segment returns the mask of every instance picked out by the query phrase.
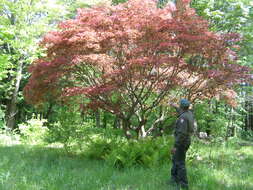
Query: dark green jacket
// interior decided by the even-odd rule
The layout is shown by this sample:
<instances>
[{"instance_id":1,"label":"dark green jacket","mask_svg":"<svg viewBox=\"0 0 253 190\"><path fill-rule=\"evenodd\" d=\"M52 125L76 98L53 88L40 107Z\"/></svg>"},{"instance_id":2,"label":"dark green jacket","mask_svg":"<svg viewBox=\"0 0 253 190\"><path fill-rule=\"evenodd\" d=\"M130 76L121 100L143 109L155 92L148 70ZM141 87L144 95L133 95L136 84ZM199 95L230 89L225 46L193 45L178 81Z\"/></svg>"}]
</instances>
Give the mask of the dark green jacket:
<instances>
[{"instance_id":1,"label":"dark green jacket","mask_svg":"<svg viewBox=\"0 0 253 190\"><path fill-rule=\"evenodd\" d=\"M187 111L182 111L179 115L178 119L176 121L174 136L175 138L175 144L174 146L175 148L189 146L191 142L191 135L193 134L194 122L194 118L193 113L189 110Z\"/></svg>"}]
</instances>

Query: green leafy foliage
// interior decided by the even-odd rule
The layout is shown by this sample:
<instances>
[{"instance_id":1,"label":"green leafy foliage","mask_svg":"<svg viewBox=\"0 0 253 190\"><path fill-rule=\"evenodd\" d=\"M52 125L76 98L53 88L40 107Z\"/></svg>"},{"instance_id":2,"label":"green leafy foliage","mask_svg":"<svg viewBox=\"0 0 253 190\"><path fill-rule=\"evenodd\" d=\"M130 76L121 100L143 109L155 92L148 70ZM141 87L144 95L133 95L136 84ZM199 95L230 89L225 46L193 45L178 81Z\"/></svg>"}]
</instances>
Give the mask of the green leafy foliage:
<instances>
[{"instance_id":1,"label":"green leafy foliage","mask_svg":"<svg viewBox=\"0 0 253 190\"><path fill-rule=\"evenodd\" d=\"M252 54L253 34L253 14L252 1L246 0L205 0L192 0L191 4L196 10L198 14L209 20L210 24L210 28L215 31L226 32L236 32L240 33L243 37L243 39L240 44L241 48L240 49L240 54L241 56L239 61L243 65L247 65L252 67L252 62L253 58Z\"/></svg>"},{"instance_id":2,"label":"green leafy foliage","mask_svg":"<svg viewBox=\"0 0 253 190\"><path fill-rule=\"evenodd\" d=\"M82 123L81 119L80 114L75 108L71 107L61 106L63 107L59 107L57 111L54 115L55 122L50 124L49 129L49 131L46 139L49 143L58 142L63 143L65 148L68 150L72 148L70 148L74 142L80 142L83 140L85 132L85 127L86 127L93 124L89 124L88 122Z\"/></svg>"},{"instance_id":3,"label":"green leafy foliage","mask_svg":"<svg viewBox=\"0 0 253 190\"><path fill-rule=\"evenodd\" d=\"M11 63L9 61L9 56L4 54L0 54L0 80L2 80L2 79L7 77L7 69L11 67ZM3 85L0 86L0 87L1 88Z\"/></svg>"},{"instance_id":4,"label":"green leafy foliage","mask_svg":"<svg viewBox=\"0 0 253 190\"><path fill-rule=\"evenodd\" d=\"M102 136L97 135L93 135L89 140L89 141L84 142L86 143L86 149L84 153L88 158L100 160L104 160L108 154L110 154L114 149L118 149L120 146L122 142L119 139L115 138L106 138Z\"/></svg>"},{"instance_id":5,"label":"green leafy foliage","mask_svg":"<svg viewBox=\"0 0 253 190\"><path fill-rule=\"evenodd\" d=\"M6 128L0 128L0 145L5 145L10 146L20 144L20 135L15 131L9 131L4 129Z\"/></svg>"},{"instance_id":6,"label":"green leafy foliage","mask_svg":"<svg viewBox=\"0 0 253 190\"><path fill-rule=\"evenodd\" d=\"M250 16L250 13L251 5L249 1L239 0L218 0L214 1L204 0L193 0L192 2L192 6L196 9L199 15L203 16L208 19L211 23L211 26L213 30L220 31L236 31L240 30L247 25L247 22Z\"/></svg>"},{"instance_id":7,"label":"green leafy foliage","mask_svg":"<svg viewBox=\"0 0 253 190\"><path fill-rule=\"evenodd\" d=\"M239 131L243 128L244 124L244 119L245 111L242 104L240 104L235 108L230 107L225 104L224 102L220 102L216 100L212 100L208 103L209 102L204 102L196 104L195 103L194 110L194 115L195 115L198 126L198 131L205 132L206 132L211 136L215 138L219 137L223 137L236 136Z\"/></svg>"},{"instance_id":8,"label":"green leafy foliage","mask_svg":"<svg viewBox=\"0 0 253 190\"><path fill-rule=\"evenodd\" d=\"M105 160L109 164L117 168L124 168L134 166L138 166L151 167L156 166L170 162L170 156L169 152L173 144L172 138L168 137L147 138L140 140L125 140L114 138L115 139L98 138L89 144L88 148L86 153L88 157L93 158Z\"/></svg>"},{"instance_id":9,"label":"green leafy foliage","mask_svg":"<svg viewBox=\"0 0 253 190\"><path fill-rule=\"evenodd\" d=\"M47 134L46 141L49 143L53 143L57 142L63 144L67 152L74 153L79 153L84 151L84 149L89 143L98 144L106 147L106 143L103 145L103 141L100 142L101 138L104 137L108 138L121 137L122 135L122 131L118 129L114 129L109 126L106 128L97 128L93 117L88 114L84 116L80 112L79 108L74 106L62 106L57 108L57 112L56 112L51 116L54 120L49 123L49 130ZM96 158L101 157L95 155L92 157ZM99 153L93 153L96 154L101 154Z\"/></svg>"},{"instance_id":10,"label":"green leafy foliage","mask_svg":"<svg viewBox=\"0 0 253 190\"><path fill-rule=\"evenodd\" d=\"M241 137L246 140L251 141L253 141L253 131L246 131L242 130L241 133Z\"/></svg>"},{"instance_id":11,"label":"green leafy foliage","mask_svg":"<svg viewBox=\"0 0 253 190\"><path fill-rule=\"evenodd\" d=\"M0 129L6 128L5 127L5 115L4 111L0 108Z\"/></svg>"},{"instance_id":12,"label":"green leafy foliage","mask_svg":"<svg viewBox=\"0 0 253 190\"><path fill-rule=\"evenodd\" d=\"M115 4L123 3L127 1L128 0L112 0L112 3Z\"/></svg>"},{"instance_id":13,"label":"green leafy foliage","mask_svg":"<svg viewBox=\"0 0 253 190\"><path fill-rule=\"evenodd\" d=\"M196 118L198 125L198 130L201 131L211 130L213 134L214 133L222 134L224 133L218 133L222 131L222 130L225 131L226 123L227 122L224 114L217 113L216 115L211 109L210 111L210 105L209 107L208 103L199 103L201 104L196 104L194 110L194 114Z\"/></svg>"},{"instance_id":14,"label":"green leafy foliage","mask_svg":"<svg viewBox=\"0 0 253 190\"><path fill-rule=\"evenodd\" d=\"M73 154L80 154L88 158L98 160L104 160L111 165L118 168L122 168L140 165L147 167L151 167L157 165L168 162L170 157L169 155L169 151L173 144L172 138L169 136L154 138L147 138L139 140L128 140L124 138L124 135L121 129L116 129L109 125L105 128L97 128L95 125L94 120L86 118L82 120L79 112L72 107L73 111L68 107L63 107L54 115L57 122L50 126L47 135L47 142L53 143L54 142L59 142L63 144L67 152Z\"/></svg>"},{"instance_id":15,"label":"green leafy foliage","mask_svg":"<svg viewBox=\"0 0 253 190\"><path fill-rule=\"evenodd\" d=\"M46 121L45 119L41 119L34 117L25 123L23 123L19 124L19 129L21 137L21 139L24 143L33 144L44 144L46 135L48 130L48 128L44 126L44 124Z\"/></svg>"}]
</instances>

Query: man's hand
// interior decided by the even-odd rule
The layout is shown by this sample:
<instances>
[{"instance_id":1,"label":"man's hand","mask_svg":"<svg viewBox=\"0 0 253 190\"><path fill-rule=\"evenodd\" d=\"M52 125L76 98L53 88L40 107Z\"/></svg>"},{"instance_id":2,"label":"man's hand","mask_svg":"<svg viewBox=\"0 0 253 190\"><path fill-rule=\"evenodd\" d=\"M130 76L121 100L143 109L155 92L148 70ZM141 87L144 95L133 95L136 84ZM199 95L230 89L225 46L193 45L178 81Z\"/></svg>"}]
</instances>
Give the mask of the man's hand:
<instances>
[{"instance_id":1,"label":"man's hand","mask_svg":"<svg viewBox=\"0 0 253 190\"><path fill-rule=\"evenodd\" d=\"M172 148L171 150L171 154L175 154L176 152L176 148Z\"/></svg>"},{"instance_id":2,"label":"man's hand","mask_svg":"<svg viewBox=\"0 0 253 190\"><path fill-rule=\"evenodd\" d=\"M173 107L177 107L177 105L171 102L169 102L169 105Z\"/></svg>"}]
</instances>

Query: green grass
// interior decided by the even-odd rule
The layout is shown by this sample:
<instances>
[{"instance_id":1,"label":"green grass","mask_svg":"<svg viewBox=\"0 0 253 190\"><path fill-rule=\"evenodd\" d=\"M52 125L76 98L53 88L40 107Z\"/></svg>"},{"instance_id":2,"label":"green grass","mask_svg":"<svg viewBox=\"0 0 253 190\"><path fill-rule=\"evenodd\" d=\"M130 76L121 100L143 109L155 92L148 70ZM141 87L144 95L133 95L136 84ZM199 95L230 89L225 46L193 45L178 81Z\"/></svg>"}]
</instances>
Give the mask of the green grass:
<instances>
[{"instance_id":1,"label":"green grass","mask_svg":"<svg viewBox=\"0 0 253 190\"><path fill-rule=\"evenodd\" d=\"M200 160L193 160L189 165L189 176L191 184L193 190L221 190L225 189L230 190L253 190L253 147L241 147L238 145L218 145L214 146L206 145L198 145L194 144L194 149L198 150L198 154L203 158Z\"/></svg>"},{"instance_id":2,"label":"green grass","mask_svg":"<svg viewBox=\"0 0 253 190\"><path fill-rule=\"evenodd\" d=\"M36 146L20 145L6 145L2 143L0 146L0 189L3 190L131 190L165 190L172 189L166 185L166 181L169 177L170 165L165 165L149 169L138 167L119 170L107 165L103 161L89 160L79 156L72 156L65 154L62 148L53 148ZM189 159L187 165L191 190L253 190L253 147L242 147L235 145L213 146L206 144L195 143L189 152Z\"/></svg>"}]
</instances>

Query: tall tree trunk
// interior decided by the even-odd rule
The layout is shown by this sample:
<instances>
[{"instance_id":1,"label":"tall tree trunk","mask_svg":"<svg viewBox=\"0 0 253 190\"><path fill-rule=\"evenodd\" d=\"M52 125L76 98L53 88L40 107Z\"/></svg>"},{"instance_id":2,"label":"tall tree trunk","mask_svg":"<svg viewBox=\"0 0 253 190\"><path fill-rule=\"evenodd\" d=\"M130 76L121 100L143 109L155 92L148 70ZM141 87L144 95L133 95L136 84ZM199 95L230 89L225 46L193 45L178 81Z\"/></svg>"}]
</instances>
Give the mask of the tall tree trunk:
<instances>
[{"instance_id":1,"label":"tall tree trunk","mask_svg":"<svg viewBox=\"0 0 253 190\"><path fill-rule=\"evenodd\" d=\"M237 136L236 128L235 123L235 111L233 107L231 110L231 115L232 113L231 118L231 135L234 136L232 137Z\"/></svg>"},{"instance_id":2,"label":"tall tree trunk","mask_svg":"<svg viewBox=\"0 0 253 190\"><path fill-rule=\"evenodd\" d=\"M101 127L100 116L100 112L98 108L95 112L95 113L96 127L100 128Z\"/></svg>"},{"instance_id":3,"label":"tall tree trunk","mask_svg":"<svg viewBox=\"0 0 253 190\"><path fill-rule=\"evenodd\" d=\"M129 139L132 137L131 133L129 132L131 123L130 122L128 119L122 119L123 130L126 138Z\"/></svg>"},{"instance_id":4,"label":"tall tree trunk","mask_svg":"<svg viewBox=\"0 0 253 190\"><path fill-rule=\"evenodd\" d=\"M231 108L226 112L228 113L227 118L228 122L226 132L225 140L226 140L233 135L232 132L233 128L232 130L233 125L232 127L233 123L233 108Z\"/></svg>"},{"instance_id":5,"label":"tall tree trunk","mask_svg":"<svg viewBox=\"0 0 253 190\"><path fill-rule=\"evenodd\" d=\"M147 136L147 132L145 130L145 125L142 125L140 128L140 133L139 138L145 138Z\"/></svg>"},{"instance_id":6,"label":"tall tree trunk","mask_svg":"<svg viewBox=\"0 0 253 190\"><path fill-rule=\"evenodd\" d=\"M252 101L253 97L251 95L249 106L249 110L248 115L249 113L249 128L252 132L253 130L253 99Z\"/></svg>"},{"instance_id":7,"label":"tall tree trunk","mask_svg":"<svg viewBox=\"0 0 253 190\"><path fill-rule=\"evenodd\" d=\"M103 128L106 128L107 126L107 113L105 111L103 114Z\"/></svg>"},{"instance_id":8,"label":"tall tree trunk","mask_svg":"<svg viewBox=\"0 0 253 190\"><path fill-rule=\"evenodd\" d=\"M7 118L7 127L9 130L13 130L15 126L16 122L16 117L15 117L18 111L17 108L17 102L18 94L20 86L20 83L22 78L23 62L21 61L19 62L18 63L18 68L16 77L15 82L15 87L13 91L12 97L9 105L8 106L7 111L8 109Z\"/></svg>"},{"instance_id":9,"label":"tall tree trunk","mask_svg":"<svg viewBox=\"0 0 253 190\"><path fill-rule=\"evenodd\" d=\"M113 127L116 129L122 129L122 127L121 122L122 124L120 117L116 115L114 119Z\"/></svg>"},{"instance_id":10,"label":"tall tree trunk","mask_svg":"<svg viewBox=\"0 0 253 190\"><path fill-rule=\"evenodd\" d=\"M245 108L246 112L245 119L245 131L246 131L250 130L251 126L250 125L251 121L250 114L250 107L251 107L248 95L246 93L245 102Z\"/></svg>"}]
</instances>

